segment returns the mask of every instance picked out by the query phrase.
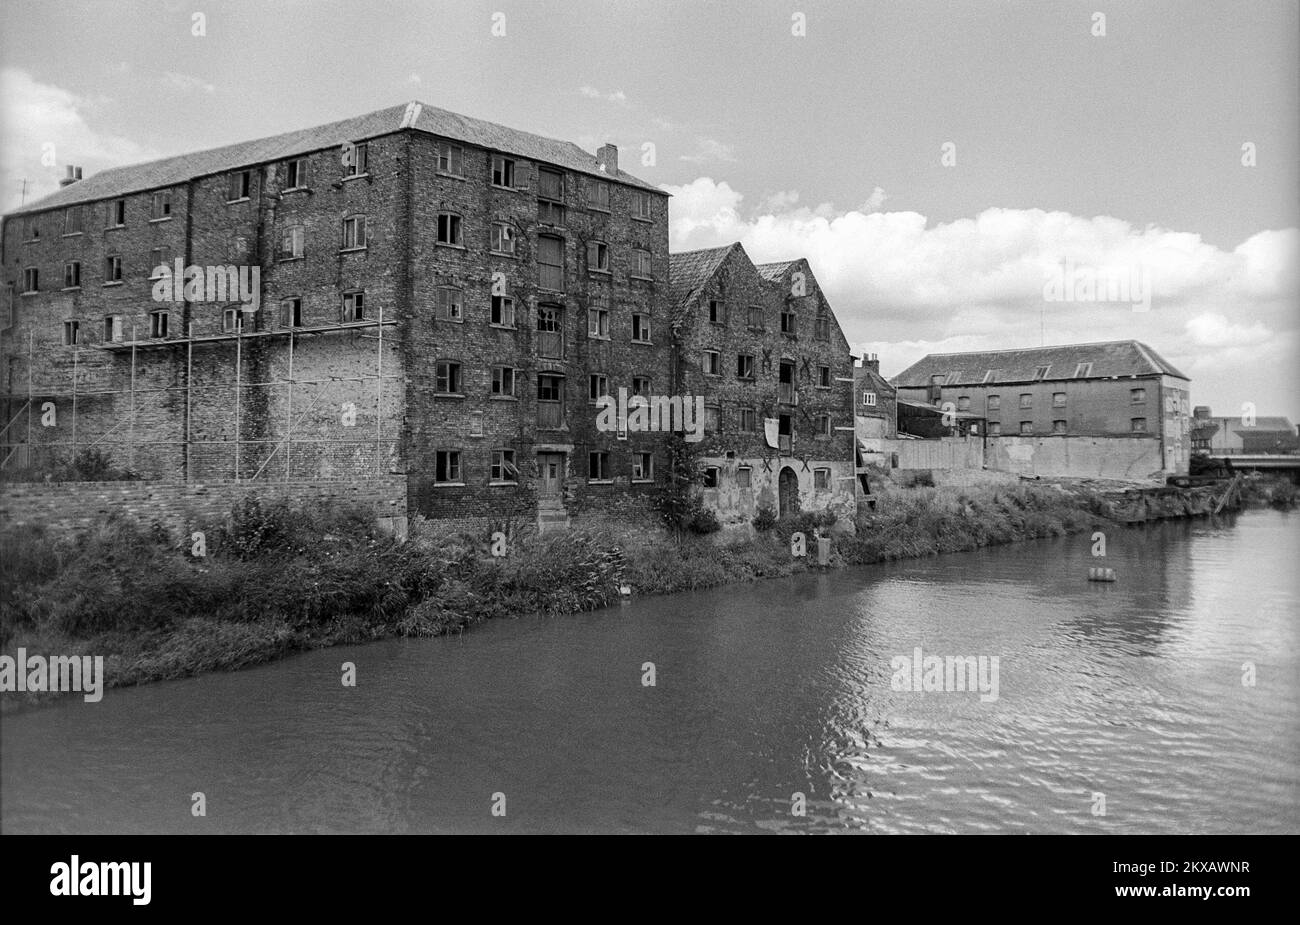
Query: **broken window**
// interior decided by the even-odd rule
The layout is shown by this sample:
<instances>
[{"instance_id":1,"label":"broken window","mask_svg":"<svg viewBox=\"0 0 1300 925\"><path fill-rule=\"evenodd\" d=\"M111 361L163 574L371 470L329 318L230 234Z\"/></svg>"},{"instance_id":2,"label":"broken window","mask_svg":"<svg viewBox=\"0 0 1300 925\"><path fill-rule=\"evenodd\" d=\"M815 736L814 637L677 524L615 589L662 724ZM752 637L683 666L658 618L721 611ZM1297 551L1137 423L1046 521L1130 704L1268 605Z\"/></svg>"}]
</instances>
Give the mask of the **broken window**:
<instances>
[{"instance_id":1,"label":"broken window","mask_svg":"<svg viewBox=\"0 0 1300 925\"><path fill-rule=\"evenodd\" d=\"M459 483L461 479L461 454L459 450L437 450L435 456L435 483L445 484L450 483Z\"/></svg>"},{"instance_id":2,"label":"broken window","mask_svg":"<svg viewBox=\"0 0 1300 925\"><path fill-rule=\"evenodd\" d=\"M435 369L435 391L440 394L461 394L461 363L454 361L444 360L436 362Z\"/></svg>"}]
</instances>

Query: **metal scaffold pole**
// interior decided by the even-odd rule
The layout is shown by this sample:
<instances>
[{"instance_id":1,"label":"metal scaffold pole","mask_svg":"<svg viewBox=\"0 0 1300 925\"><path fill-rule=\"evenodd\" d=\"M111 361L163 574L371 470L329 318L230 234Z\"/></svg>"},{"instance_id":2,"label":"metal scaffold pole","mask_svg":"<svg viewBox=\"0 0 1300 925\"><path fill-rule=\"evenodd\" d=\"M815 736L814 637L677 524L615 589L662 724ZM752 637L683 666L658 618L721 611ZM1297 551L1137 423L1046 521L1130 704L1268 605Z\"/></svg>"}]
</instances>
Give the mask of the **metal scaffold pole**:
<instances>
[{"instance_id":1,"label":"metal scaffold pole","mask_svg":"<svg viewBox=\"0 0 1300 925\"><path fill-rule=\"evenodd\" d=\"M288 388L286 411L285 457L285 482L289 480L291 472L290 466L292 425L293 421L292 416L294 384L294 361L295 339L294 331L289 331Z\"/></svg>"},{"instance_id":2,"label":"metal scaffold pole","mask_svg":"<svg viewBox=\"0 0 1300 925\"><path fill-rule=\"evenodd\" d=\"M184 477L187 482L191 480L191 465L192 445L191 441L192 403L191 399L192 385L192 355L193 347L192 320L187 325L186 333L187 341L186 392L185 442L184 453L185 464Z\"/></svg>"},{"instance_id":3,"label":"metal scaffold pole","mask_svg":"<svg viewBox=\"0 0 1300 925\"><path fill-rule=\"evenodd\" d=\"M376 389L376 458L375 462L376 474L381 473L382 419L383 381L382 375L383 357L383 308L382 303L379 308L377 333L378 337Z\"/></svg>"},{"instance_id":4,"label":"metal scaffold pole","mask_svg":"<svg viewBox=\"0 0 1300 925\"><path fill-rule=\"evenodd\" d=\"M76 434L77 426L77 389L79 370L79 346L74 348L73 359L74 363L73 367L72 388L72 423L71 430L72 452L73 459L75 460L77 451L76 448L77 438Z\"/></svg>"},{"instance_id":5,"label":"metal scaffold pole","mask_svg":"<svg viewBox=\"0 0 1300 925\"><path fill-rule=\"evenodd\" d=\"M29 330L29 346L27 362L28 383L27 406L27 433L24 457L24 467L31 466L32 446L32 414L33 392L33 342L34 332Z\"/></svg>"},{"instance_id":6,"label":"metal scaffold pole","mask_svg":"<svg viewBox=\"0 0 1300 925\"><path fill-rule=\"evenodd\" d=\"M133 321L132 330L130 384L130 421L128 445L128 469L134 469L135 435L135 400L136 366L137 335L136 326Z\"/></svg>"},{"instance_id":7,"label":"metal scaffold pole","mask_svg":"<svg viewBox=\"0 0 1300 925\"><path fill-rule=\"evenodd\" d=\"M241 392L242 358L242 324L236 335L236 372L234 417L235 415L234 444L235 459L234 478L237 484L240 480L240 414Z\"/></svg>"}]
</instances>

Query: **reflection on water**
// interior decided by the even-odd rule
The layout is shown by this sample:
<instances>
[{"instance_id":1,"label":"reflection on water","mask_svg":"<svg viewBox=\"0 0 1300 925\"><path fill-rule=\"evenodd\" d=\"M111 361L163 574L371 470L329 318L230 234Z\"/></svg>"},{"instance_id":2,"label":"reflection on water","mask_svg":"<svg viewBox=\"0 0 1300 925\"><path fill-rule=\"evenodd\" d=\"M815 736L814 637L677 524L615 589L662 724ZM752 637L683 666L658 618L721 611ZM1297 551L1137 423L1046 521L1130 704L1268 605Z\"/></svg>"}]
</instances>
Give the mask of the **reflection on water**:
<instances>
[{"instance_id":1,"label":"reflection on water","mask_svg":"<svg viewBox=\"0 0 1300 925\"><path fill-rule=\"evenodd\" d=\"M497 623L456 638L390 642L315 652L244 672L109 692L99 705L75 700L6 717L0 730L0 818L5 832L531 832L1300 832L1300 648L1298 644L1300 517L1260 510L1229 521L1172 524L1111 534L1106 563L1120 573L1117 584L1087 583L1090 541L1085 536L636 602L593 615ZM889 660L918 646L927 653L1000 657L1000 697L986 704L976 693L895 692ZM357 663L358 687L339 684L343 661ZM191 793L207 796L207 818L190 816ZM641 686L644 662L655 663L656 686ZM1241 684L1245 662L1256 665L1256 687ZM806 816L790 813L794 793L806 795ZM490 815L497 792L506 795L506 817ZM1106 815L1093 816L1093 793L1105 794Z\"/></svg>"}]
</instances>

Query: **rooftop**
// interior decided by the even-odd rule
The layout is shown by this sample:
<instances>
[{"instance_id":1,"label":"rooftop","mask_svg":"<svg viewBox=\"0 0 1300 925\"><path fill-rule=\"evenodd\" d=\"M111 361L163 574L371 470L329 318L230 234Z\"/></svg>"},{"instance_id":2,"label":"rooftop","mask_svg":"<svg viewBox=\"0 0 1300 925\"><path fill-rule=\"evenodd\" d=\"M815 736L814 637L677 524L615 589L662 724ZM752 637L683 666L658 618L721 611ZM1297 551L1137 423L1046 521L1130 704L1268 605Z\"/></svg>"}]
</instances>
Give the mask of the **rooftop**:
<instances>
[{"instance_id":1,"label":"rooftop","mask_svg":"<svg viewBox=\"0 0 1300 925\"><path fill-rule=\"evenodd\" d=\"M1147 345L1135 340L1105 342L1007 350L928 355L895 377L892 381L896 387L923 387L929 385L933 376L942 375L946 377L945 385L974 385L983 383L990 370L996 382L1026 382L1038 380L1097 379L1141 375L1168 375L1186 380L1188 378ZM1047 367L1046 375L1037 375L1041 367Z\"/></svg>"},{"instance_id":2,"label":"rooftop","mask_svg":"<svg viewBox=\"0 0 1300 925\"><path fill-rule=\"evenodd\" d=\"M619 169L612 175L601 170L595 156L573 143L540 136L413 101L344 120L269 137L143 163L107 169L83 179L9 213L18 215L183 184L191 179L293 157L410 129L538 161L579 172L599 176L663 194L662 190Z\"/></svg>"}]
</instances>

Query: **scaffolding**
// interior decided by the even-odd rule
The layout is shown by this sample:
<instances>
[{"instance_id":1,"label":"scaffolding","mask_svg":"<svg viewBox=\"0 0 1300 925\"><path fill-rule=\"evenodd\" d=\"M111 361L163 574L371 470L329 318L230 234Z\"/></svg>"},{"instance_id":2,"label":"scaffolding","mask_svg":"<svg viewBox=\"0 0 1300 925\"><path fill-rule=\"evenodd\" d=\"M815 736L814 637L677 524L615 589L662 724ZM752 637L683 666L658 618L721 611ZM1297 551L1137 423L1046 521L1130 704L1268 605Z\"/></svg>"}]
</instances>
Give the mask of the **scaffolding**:
<instances>
[{"instance_id":1,"label":"scaffolding","mask_svg":"<svg viewBox=\"0 0 1300 925\"><path fill-rule=\"evenodd\" d=\"M350 471L346 475L387 474L384 414L385 381L401 380L403 376L384 373L383 351L402 342L384 333L399 323L384 319L382 307L376 320L244 332L242 325L230 333L194 335L192 322L183 337L140 339L133 325L130 340L100 342L83 348L129 357L128 388L80 390L82 345L74 345L71 389L49 388L34 379L36 353L33 332L28 331L26 395L6 394L7 404L20 403L0 432L0 475L13 476L37 466L36 453L49 453L48 472L61 455L73 460L81 450L113 446L130 471L135 469L138 448L169 448L180 455L184 480L215 477L196 471L196 455L204 448L216 448L221 457L228 458L235 482L293 478L293 449L307 445L338 447L373 447L373 459L368 468ZM301 339L350 332L376 341L374 372L353 376L295 377L295 356ZM373 383L375 422L373 437L328 437L308 435L302 426L314 409L341 383ZM233 425L233 439L194 439L195 393L233 391L229 417ZM275 436L246 439L244 409L248 396L257 389L283 389L285 410ZM137 420L164 397L184 392L183 432L175 439L137 440ZM138 356L146 352L171 352L185 348L184 382L142 388L137 385ZM268 375L261 381L245 381L245 341L263 341L287 341L287 369L284 375ZM197 347L234 343L233 382L194 385L194 352ZM33 441L33 429L46 409L36 407L41 399L69 402L71 420L68 440ZM110 427L91 439L79 424L79 404L92 397L111 396L113 408ZM310 388L316 394L295 412L294 399ZM389 440L395 443L396 427L388 428ZM116 413L124 398L126 414ZM17 425L25 421L23 440ZM282 456L283 468L271 462Z\"/></svg>"}]
</instances>

